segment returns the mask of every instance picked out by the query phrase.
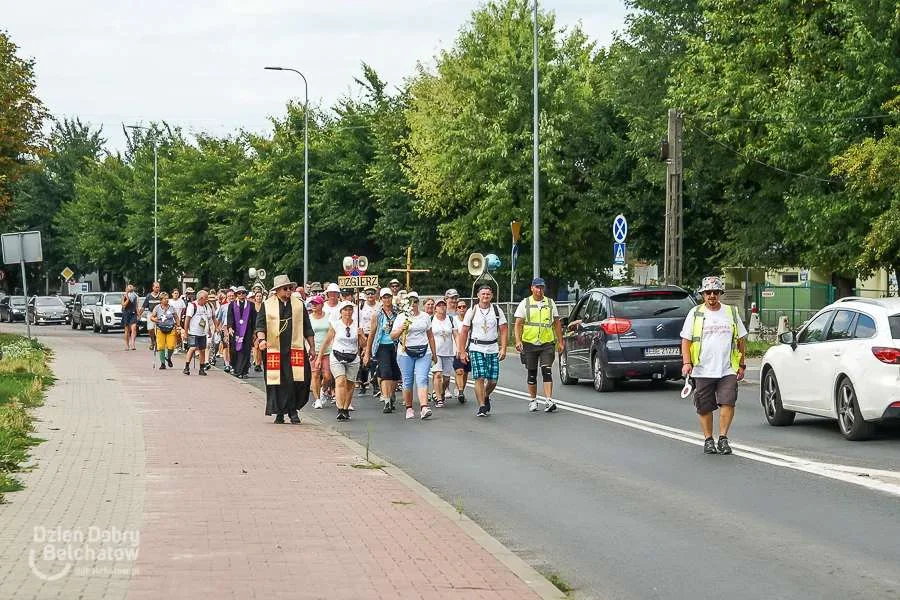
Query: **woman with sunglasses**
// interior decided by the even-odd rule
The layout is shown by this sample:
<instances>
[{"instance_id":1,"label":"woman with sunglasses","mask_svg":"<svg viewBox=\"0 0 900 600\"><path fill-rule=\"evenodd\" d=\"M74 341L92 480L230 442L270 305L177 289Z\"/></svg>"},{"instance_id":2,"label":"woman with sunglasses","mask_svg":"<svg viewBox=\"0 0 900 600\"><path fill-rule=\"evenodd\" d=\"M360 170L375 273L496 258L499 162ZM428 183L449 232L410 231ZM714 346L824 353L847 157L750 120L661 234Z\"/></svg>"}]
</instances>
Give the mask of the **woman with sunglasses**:
<instances>
[{"instance_id":1,"label":"woman with sunglasses","mask_svg":"<svg viewBox=\"0 0 900 600\"><path fill-rule=\"evenodd\" d=\"M392 336L393 327L399 313L393 303L393 292L388 288L381 288L379 295L382 304L374 312L371 318L370 327L371 335L367 337L365 350L363 354L363 363L367 365L374 365L380 389L380 397L383 403L383 413L388 414L394 411L395 405L395 394L401 375L397 359L397 343Z\"/></svg>"},{"instance_id":2,"label":"woman with sunglasses","mask_svg":"<svg viewBox=\"0 0 900 600\"><path fill-rule=\"evenodd\" d=\"M324 407L324 402L322 398L322 392L323 384L331 382L330 356L330 350L324 348L324 343L329 330L330 317L324 312L324 298L319 294L310 299L309 304L311 308L310 319L315 337L316 348L320 349L318 361L312 365L312 371L311 388L314 400L314 409L320 409Z\"/></svg>"},{"instance_id":3,"label":"woman with sunglasses","mask_svg":"<svg viewBox=\"0 0 900 600\"><path fill-rule=\"evenodd\" d=\"M397 318L390 335L391 339L399 341L398 354L398 361L403 381L403 396L406 409L406 419L412 419L415 415L412 407L413 399L413 384L416 388L420 407L420 418L424 420L433 415L428 403L428 384L430 368L436 360L435 342L431 327L431 316L419 310L419 295L412 290L406 296L410 304L410 312Z\"/></svg>"},{"instance_id":4,"label":"woman with sunglasses","mask_svg":"<svg viewBox=\"0 0 900 600\"><path fill-rule=\"evenodd\" d=\"M359 351L359 346L361 338L361 331L354 319L355 303L348 301L343 301L338 306L339 319L329 322L329 329L324 340L320 354L316 361L316 368L321 369L322 354L329 351L331 355L330 365L335 381L335 392L338 411L337 420L342 421L350 420L350 408L356 380L360 364Z\"/></svg>"}]
</instances>

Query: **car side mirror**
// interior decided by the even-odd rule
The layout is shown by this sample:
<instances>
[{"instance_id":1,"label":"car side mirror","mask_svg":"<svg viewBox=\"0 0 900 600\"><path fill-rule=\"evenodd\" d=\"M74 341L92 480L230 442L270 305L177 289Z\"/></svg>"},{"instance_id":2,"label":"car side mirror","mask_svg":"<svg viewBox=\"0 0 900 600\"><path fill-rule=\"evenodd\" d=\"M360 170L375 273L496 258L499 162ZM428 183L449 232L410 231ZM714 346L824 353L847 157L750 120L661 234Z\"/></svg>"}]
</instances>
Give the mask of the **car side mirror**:
<instances>
[{"instance_id":1,"label":"car side mirror","mask_svg":"<svg viewBox=\"0 0 900 600\"><path fill-rule=\"evenodd\" d=\"M797 339L795 333L791 331L783 333L779 335L778 339L780 343L788 345L795 349L797 345Z\"/></svg>"},{"instance_id":2,"label":"car side mirror","mask_svg":"<svg viewBox=\"0 0 900 600\"><path fill-rule=\"evenodd\" d=\"M98 306L102 306L102 301L99 301L94 305Z\"/></svg>"}]
</instances>

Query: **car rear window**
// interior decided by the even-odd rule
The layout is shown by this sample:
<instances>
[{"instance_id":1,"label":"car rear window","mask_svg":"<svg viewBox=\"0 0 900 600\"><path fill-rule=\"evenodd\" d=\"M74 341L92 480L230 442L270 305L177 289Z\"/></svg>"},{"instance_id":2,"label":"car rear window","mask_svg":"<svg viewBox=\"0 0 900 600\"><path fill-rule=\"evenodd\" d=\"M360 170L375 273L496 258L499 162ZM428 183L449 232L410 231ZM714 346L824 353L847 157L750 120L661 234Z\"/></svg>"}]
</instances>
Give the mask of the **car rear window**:
<instances>
[{"instance_id":1,"label":"car rear window","mask_svg":"<svg viewBox=\"0 0 900 600\"><path fill-rule=\"evenodd\" d=\"M612 306L613 316L635 319L659 317L672 318L684 318L695 305L690 295L684 292L661 290L641 290L612 296Z\"/></svg>"},{"instance_id":2,"label":"car rear window","mask_svg":"<svg viewBox=\"0 0 900 600\"><path fill-rule=\"evenodd\" d=\"M63 304L59 298L37 298L36 305L41 306L59 306Z\"/></svg>"},{"instance_id":3,"label":"car rear window","mask_svg":"<svg viewBox=\"0 0 900 600\"><path fill-rule=\"evenodd\" d=\"M889 322L892 338L896 340L900 340L900 314L896 314L898 315L889 316Z\"/></svg>"},{"instance_id":4,"label":"car rear window","mask_svg":"<svg viewBox=\"0 0 900 600\"><path fill-rule=\"evenodd\" d=\"M25 299L21 297L15 297L10 300L10 304L13 305L19 305L17 306L25 305Z\"/></svg>"}]
</instances>

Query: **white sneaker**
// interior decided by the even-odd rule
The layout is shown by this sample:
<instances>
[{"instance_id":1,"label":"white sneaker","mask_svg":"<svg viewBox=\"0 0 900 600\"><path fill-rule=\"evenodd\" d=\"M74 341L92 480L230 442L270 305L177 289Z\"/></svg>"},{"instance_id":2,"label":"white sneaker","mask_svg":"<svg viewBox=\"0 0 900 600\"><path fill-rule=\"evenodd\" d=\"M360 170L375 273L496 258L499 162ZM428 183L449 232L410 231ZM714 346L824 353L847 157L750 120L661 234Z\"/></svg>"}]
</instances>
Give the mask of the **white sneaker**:
<instances>
[{"instance_id":1,"label":"white sneaker","mask_svg":"<svg viewBox=\"0 0 900 600\"><path fill-rule=\"evenodd\" d=\"M528 408L529 412L536 412L538 409L538 402L534 399L530 401Z\"/></svg>"},{"instance_id":2,"label":"white sneaker","mask_svg":"<svg viewBox=\"0 0 900 600\"><path fill-rule=\"evenodd\" d=\"M412 407L406 409L405 419L412 419L416 416Z\"/></svg>"},{"instance_id":3,"label":"white sneaker","mask_svg":"<svg viewBox=\"0 0 900 600\"><path fill-rule=\"evenodd\" d=\"M323 401L320 399L316 399L313 406L314 409L322 409L324 405Z\"/></svg>"},{"instance_id":4,"label":"white sneaker","mask_svg":"<svg viewBox=\"0 0 900 600\"><path fill-rule=\"evenodd\" d=\"M547 403L544 409L544 412L551 413L556 411L557 409L557 405L552 399L548 398Z\"/></svg>"},{"instance_id":5,"label":"white sneaker","mask_svg":"<svg viewBox=\"0 0 900 600\"><path fill-rule=\"evenodd\" d=\"M427 419L433 415L432 411L430 407L426 406L425 406L421 408L420 417L423 420Z\"/></svg>"}]
</instances>

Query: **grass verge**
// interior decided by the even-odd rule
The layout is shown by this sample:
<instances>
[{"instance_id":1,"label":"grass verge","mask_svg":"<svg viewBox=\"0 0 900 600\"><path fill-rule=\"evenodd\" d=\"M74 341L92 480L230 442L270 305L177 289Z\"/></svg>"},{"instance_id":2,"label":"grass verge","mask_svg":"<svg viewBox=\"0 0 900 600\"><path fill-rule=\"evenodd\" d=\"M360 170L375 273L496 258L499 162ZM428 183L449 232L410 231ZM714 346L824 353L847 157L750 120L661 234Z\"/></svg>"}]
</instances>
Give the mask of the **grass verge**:
<instances>
[{"instance_id":1,"label":"grass verge","mask_svg":"<svg viewBox=\"0 0 900 600\"><path fill-rule=\"evenodd\" d=\"M575 589L565 581L559 573L555 572L550 572L548 573L543 573L546 578L560 591L568 597L571 597Z\"/></svg>"},{"instance_id":2,"label":"grass verge","mask_svg":"<svg viewBox=\"0 0 900 600\"><path fill-rule=\"evenodd\" d=\"M769 348L775 344L761 340L760 341L750 342L751 341L746 342L746 357L753 358L757 358L762 357Z\"/></svg>"},{"instance_id":3,"label":"grass verge","mask_svg":"<svg viewBox=\"0 0 900 600\"><path fill-rule=\"evenodd\" d=\"M22 485L14 476L28 459L29 448L43 441L32 435L34 428L30 409L42 405L45 390L54 380L48 366L50 352L36 341L18 335L0 334L0 351L2 355L0 362L0 503L4 502L4 493L22 489Z\"/></svg>"}]
</instances>

